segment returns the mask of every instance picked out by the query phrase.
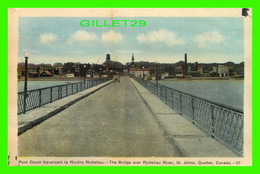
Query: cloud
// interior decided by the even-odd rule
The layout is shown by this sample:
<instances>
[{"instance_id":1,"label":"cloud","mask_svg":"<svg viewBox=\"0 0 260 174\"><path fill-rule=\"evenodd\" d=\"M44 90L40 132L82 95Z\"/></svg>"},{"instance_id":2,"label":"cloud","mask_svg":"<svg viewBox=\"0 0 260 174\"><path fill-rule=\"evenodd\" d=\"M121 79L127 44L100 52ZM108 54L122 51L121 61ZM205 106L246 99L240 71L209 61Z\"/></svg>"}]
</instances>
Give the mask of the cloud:
<instances>
[{"instance_id":1,"label":"cloud","mask_svg":"<svg viewBox=\"0 0 260 174\"><path fill-rule=\"evenodd\" d=\"M47 44L55 42L57 39L58 41L58 36L56 34L50 33L44 33L46 34L41 34L40 37L40 43L45 44Z\"/></svg>"},{"instance_id":2,"label":"cloud","mask_svg":"<svg viewBox=\"0 0 260 174\"><path fill-rule=\"evenodd\" d=\"M103 33L101 37L103 41L108 42L118 43L123 41L123 35L121 33L117 33L112 30L108 31L110 32Z\"/></svg>"},{"instance_id":3,"label":"cloud","mask_svg":"<svg viewBox=\"0 0 260 174\"><path fill-rule=\"evenodd\" d=\"M81 44L84 43L98 39L97 38L97 36L95 34L87 32L88 31L82 30L78 30L80 31L77 31L71 35L70 36L67 42L68 44L81 43Z\"/></svg>"},{"instance_id":4,"label":"cloud","mask_svg":"<svg viewBox=\"0 0 260 174\"><path fill-rule=\"evenodd\" d=\"M186 44L184 40L178 38L176 34L167 30L163 29L160 29L162 30L148 32L147 34L139 34L137 37L138 42L141 43L163 43L167 45L168 46L180 45L184 45Z\"/></svg>"},{"instance_id":5,"label":"cloud","mask_svg":"<svg viewBox=\"0 0 260 174\"><path fill-rule=\"evenodd\" d=\"M196 37L196 41L198 45L198 47L202 48L206 48L209 47L209 44L220 44L224 42L226 38L223 35L216 31L211 31L213 32L205 32L201 34Z\"/></svg>"}]
</instances>

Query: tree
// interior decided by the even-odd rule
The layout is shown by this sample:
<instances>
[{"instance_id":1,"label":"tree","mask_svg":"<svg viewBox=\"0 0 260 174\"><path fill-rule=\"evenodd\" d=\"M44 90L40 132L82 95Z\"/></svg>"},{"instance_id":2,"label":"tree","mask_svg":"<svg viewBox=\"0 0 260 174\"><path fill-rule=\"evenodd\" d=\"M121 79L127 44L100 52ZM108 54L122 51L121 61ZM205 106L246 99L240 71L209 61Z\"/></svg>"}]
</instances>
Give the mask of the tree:
<instances>
[{"instance_id":1,"label":"tree","mask_svg":"<svg viewBox=\"0 0 260 174\"><path fill-rule=\"evenodd\" d=\"M54 62L53 67L63 67L63 64L59 62L55 63Z\"/></svg>"}]
</instances>

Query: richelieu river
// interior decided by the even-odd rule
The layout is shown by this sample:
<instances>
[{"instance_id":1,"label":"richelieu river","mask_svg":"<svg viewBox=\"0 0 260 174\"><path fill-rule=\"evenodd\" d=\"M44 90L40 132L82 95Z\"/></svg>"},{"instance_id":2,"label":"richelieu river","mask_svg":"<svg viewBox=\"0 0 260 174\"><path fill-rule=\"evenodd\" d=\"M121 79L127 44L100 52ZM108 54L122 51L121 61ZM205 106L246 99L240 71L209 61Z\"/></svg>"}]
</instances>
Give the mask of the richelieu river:
<instances>
[{"instance_id":1,"label":"richelieu river","mask_svg":"<svg viewBox=\"0 0 260 174\"><path fill-rule=\"evenodd\" d=\"M244 80L188 80L186 81L160 81L158 83L166 86L186 93L213 101L242 110L243 110L244 100ZM76 83L76 81L69 82L63 81L28 81L28 90L36 89L41 88L71 83ZM18 92L23 91L24 89L24 82L18 82Z\"/></svg>"}]
</instances>

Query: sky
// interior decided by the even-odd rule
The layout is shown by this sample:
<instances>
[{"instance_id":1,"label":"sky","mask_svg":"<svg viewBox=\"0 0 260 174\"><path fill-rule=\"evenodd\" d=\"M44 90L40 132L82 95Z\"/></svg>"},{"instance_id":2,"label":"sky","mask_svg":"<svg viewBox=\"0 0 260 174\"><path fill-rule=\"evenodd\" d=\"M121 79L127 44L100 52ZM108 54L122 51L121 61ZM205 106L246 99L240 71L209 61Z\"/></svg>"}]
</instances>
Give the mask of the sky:
<instances>
[{"instance_id":1,"label":"sky","mask_svg":"<svg viewBox=\"0 0 260 174\"><path fill-rule=\"evenodd\" d=\"M188 56L188 62L211 63L223 63L229 61L237 63L244 61L244 26L243 17L141 17L114 17L116 18L86 17L19 17L18 62L24 62L24 55L27 50L29 53L29 63L48 63L52 64L58 62L64 63L69 62L94 63L100 64L104 62L107 54L111 54L111 60L118 61L124 64L131 61L132 53L134 53L135 61L144 61L164 63L175 63L183 59L186 52ZM97 20L101 26L105 20L109 24L113 20L142 20L146 21L145 27L134 27L126 26L121 22L121 27L84 27L79 24L83 20Z\"/></svg>"}]
</instances>

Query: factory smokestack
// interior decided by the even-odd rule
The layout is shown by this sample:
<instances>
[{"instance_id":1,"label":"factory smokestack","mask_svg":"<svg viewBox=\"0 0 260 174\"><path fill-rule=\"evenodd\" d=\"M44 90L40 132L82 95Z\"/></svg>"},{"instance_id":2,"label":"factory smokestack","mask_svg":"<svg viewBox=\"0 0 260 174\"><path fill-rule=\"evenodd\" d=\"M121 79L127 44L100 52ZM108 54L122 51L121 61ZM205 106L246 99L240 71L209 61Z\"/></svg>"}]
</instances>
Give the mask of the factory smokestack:
<instances>
[{"instance_id":1,"label":"factory smokestack","mask_svg":"<svg viewBox=\"0 0 260 174\"><path fill-rule=\"evenodd\" d=\"M184 66L183 77L185 77L187 73L187 53L185 53L185 59Z\"/></svg>"},{"instance_id":2,"label":"factory smokestack","mask_svg":"<svg viewBox=\"0 0 260 174\"><path fill-rule=\"evenodd\" d=\"M198 62L195 62L195 71L198 71Z\"/></svg>"}]
</instances>

